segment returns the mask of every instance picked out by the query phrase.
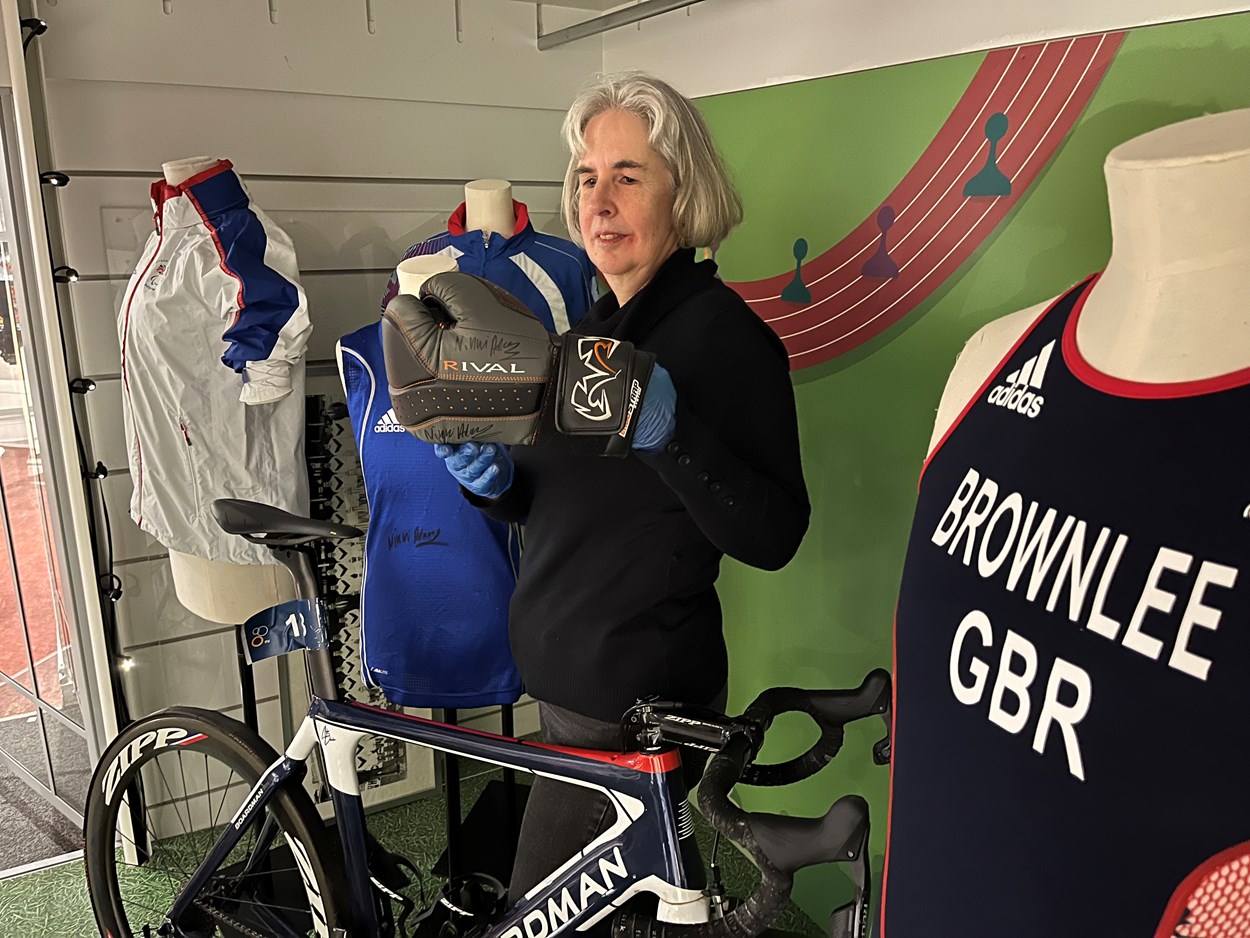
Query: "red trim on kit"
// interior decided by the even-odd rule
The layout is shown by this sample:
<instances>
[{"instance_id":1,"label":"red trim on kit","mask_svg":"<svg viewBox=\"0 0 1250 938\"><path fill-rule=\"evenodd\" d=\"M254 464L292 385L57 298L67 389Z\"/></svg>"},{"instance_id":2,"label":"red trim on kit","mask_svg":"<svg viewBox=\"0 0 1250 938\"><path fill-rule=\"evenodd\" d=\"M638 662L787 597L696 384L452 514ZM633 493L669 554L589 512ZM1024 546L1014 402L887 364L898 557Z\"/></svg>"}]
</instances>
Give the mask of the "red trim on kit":
<instances>
[{"instance_id":1,"label":"red trim on kit","mask_svg":"<svg viewBox=\"0 0 1250 938\"><path fill-rule=\"evenodd\" d=\"M245 304L243 285L241 277L229 268L225 252L218 233L195 196L189 189L182 189L184 193L199 215L210 236L219 256L221 269L229 276L235 279L238 283L236 313L227 330L237 323ZM219 170L205 171L210 175ZM196 179L201 177L192 177Z\"/></svg>"},{"instance_id":2,"label":"red trim on kit","mask_svg":"<svg viewBox=\"0 0 1250 938\"><path fill-rule=\"evenodd\" d=\"M897 707L898 691L897 613L897 606L892 628L892 697L891 708L889 791L887 803L887 823L885 854L883 864L880 906L880 927L876 938L885 938L886 891L888 886L894 783L894 774L897 757L896 740Z\"/></svg>"},{"instance_id":3,"label":"red trim on kit","mask_svg":"<svg viewBox=\"0 0 1250 938\"><path fill-rule=\"evenodd\" d=\"M188 188L215 176L227 170L233 169L233 165L231 161L227 159L217 160L216 165L190 177L179 184L178 188L184 189Z\"/></svg>"},{"instance_id":4,"label":"red trim on kit","mask_svg":"<svg viewBox=\"0 0 1250 938\"><path fill-rule=\"evenodd\" d=\"M1204 862L1187 875L1174 892L1166 907L1160 922L1154 934L1154 938L1174 938L1178 927L1183 924L1181 920L1196 889L1209 875L1219 868L1240 857L1250 854L1250 840L1224 850Z\"/></svg>"},{"instance_id":5,"label":"red trim on kit","mask_svg":"<svg viewBox=\"0 0 1250 938\"><path fill-rule=\"evenodd\" d=\"M162 212L164 203L169 194L167 190L175 191L163 180L156 180L149 186L150 198L153 204L154 226L159 234L162 228Z\"/></svg>"},{"instance_id":6,"label":"red trim on kit","mask_svg":"<svg viewBox=\"0 0 1250 938\"><path fill-rule=\"evenodd\" d=\"M462 202L452 213L449 217L447 226L449 234L454 235L463 235L465 232L465 221L467 213L466 203Z\"/></svg>"},{"instance_id":7,"label":"red trim on kit","mask_svg":"<svg viewBox=\"0 0 1250 938\"><path fill-rule=\"evenodd\" d=\"M516 224L513 232L513 236L520 234L529 223L528 209L525 204L513 199L513 206L516 219Z\"/></svg>"},{"instance_id":8,"label":"red trim on kit","mask_svg":"<svg viewBox=\"0 0 1250 938\"><path fill-rule=\"evenodd\" d=\"M1094 389L1117 397L1158 400L1191 397L1232 389L1250 384L1250 367L1203 379L1173 382L1141 382L1109 376L1084 359L1077 345L1076 333L1078 321L1086 300L1094 288L1092 284L1078 300L1065 325L1061 347L1065 364L1077 379Z\"/></svg>"},{"instance_id":9,"label":"red trim on kit","mask_svg":"<svg viewBox=\"0 0 1250 938\"><path fill-rule=\"evenodd\" d=\"M159 180L153 183L151 189L151 197L156 203L158 213L166 200L181 194L193 186L234 167L230 160L218 160L216 164L190 177L177 185L172 185L164 180Z\"/></svg>"},{"instance_id":10,"label":"red trim on kit","mask_svg":"<svg viewBox=\"0 0 1250 938\"><path fill-rule=\"evenodd\" d=\"M657 754L650 754L638 752L619 753L600 750L585 749L538 742L526 742L525 745L532 746L596 761L620 766L651 774L661 774L678 769L681 765L680 755L676 749L667 750Z\"/></svg>"},{"instance_id":11,"label":"red trim on kit","mask_svg":"<svg viewBox=\"0 0 1250 938\"><path fill-rule=\"evenodd\" d=\"M1037 318L1030 325L991 371L977 392L967 403L940 440L926 458L922 466L918 487L929 464L975 404L996 380L998 374L1038 325L1071 290L1055 298ZM1082 302L1088 293L1087 289L1077 302ZM1091 278L1086 278L1082 285L1088 284ZM1096 274L1092 276L1094 280L1100 275Z\"/></svg>"},{"instance_id":12,"label":"red trim on kit","mask_svg":"<svg viewBox=\"0 0 1250 938\"><path fill-rule=\"evenodd\" d=\"M447 229L449 234L456 236L466 234L467 203L462 202L449 217ZM512 204L516 220L514 230L509 237L515 236L523 232L529 223L528 209L525 203L513 199Z\"/></svg>"}]
</instances>

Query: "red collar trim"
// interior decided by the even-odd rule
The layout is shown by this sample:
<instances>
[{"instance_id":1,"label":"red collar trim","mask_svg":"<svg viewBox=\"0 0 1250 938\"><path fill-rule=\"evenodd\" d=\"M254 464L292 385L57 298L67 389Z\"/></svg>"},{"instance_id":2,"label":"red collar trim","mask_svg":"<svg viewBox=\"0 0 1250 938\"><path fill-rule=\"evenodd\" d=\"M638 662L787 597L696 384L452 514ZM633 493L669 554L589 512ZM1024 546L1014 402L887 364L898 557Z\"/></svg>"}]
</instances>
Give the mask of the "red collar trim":
<instances>
[{"instance_id":1,"label":"red collar trim","mask_svg":"<svg viewBox=\"0 0 1250 938\"><path fill-rule=\"evenodd\" d=\"M233 169L233 163L227 159L217 160L216 164L190 177L175 187L163 179L155 181L151 187L151 197L158 210L166 200L175 197L196 185L206 180L222 173Z\"/></svg>"},{"instance_id":2,"label":"red collar trim","mask_svg":"<svg viewBox=\"0 0 1250 938\"><path fill-rule=\"evenodd\" d=\"M466 231L466 203L462 202L449 218L448 223L448 232L454 236L464 235ZM528 208L525 204L514 199L512 203L516 219L515 228L510 237L521 234L529 224Z\"/></svg>"},{"instance_id":3,"label":"red collar trim","mask_svg":"<svg viewBox=\"0 0 1250 938\"><path fill-rule=\"evenodd\" d=\"M1099 370L1085 359L1077 346L1076 335L1078 321L1086 301L1096 286L1100 273L1093 280L1078 299L1065 324L1062 340L1062 353L1069 369L1080 381L1095 389L1114 396L1142 399L1173 399L1209 394L1250 384L1250 368L1202 379L1174 382L1140 382L1111 376Z\"/></svg>"}]
</instances>

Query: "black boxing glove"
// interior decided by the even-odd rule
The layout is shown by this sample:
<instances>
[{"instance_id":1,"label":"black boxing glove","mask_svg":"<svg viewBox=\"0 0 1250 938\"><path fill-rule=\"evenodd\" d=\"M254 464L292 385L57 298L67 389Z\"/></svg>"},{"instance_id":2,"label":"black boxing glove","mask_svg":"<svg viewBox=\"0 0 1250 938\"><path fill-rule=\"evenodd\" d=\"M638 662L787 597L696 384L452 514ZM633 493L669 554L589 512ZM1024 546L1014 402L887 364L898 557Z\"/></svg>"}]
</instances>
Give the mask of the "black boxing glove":
<instances>
[{"instance_id":1,"label":"black boxing glove","mask_svg":"<svg viewBox=\"0 0 1250 938\"><path fill-rule=\"evenodd\" d=\"M624 456L629 450L638 412L655 359L622 340L576 335L552 336L519 300L495 284L461 272L433 275L421 286L419 298L400 294L389 304L383 316L382 341L390 395L399 423L421 440L456 445L468 441L562 446L580 452Z\"/></svg>"}]
</instances>

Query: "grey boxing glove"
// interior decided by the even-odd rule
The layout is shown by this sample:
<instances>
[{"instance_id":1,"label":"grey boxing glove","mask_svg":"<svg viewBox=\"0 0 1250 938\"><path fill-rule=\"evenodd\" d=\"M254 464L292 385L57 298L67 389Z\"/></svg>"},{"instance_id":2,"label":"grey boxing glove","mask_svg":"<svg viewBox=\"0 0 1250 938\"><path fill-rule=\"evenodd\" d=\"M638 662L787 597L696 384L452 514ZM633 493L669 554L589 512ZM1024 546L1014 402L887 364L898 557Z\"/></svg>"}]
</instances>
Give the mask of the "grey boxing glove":
<instances>
[{"instance_id":1,"label":"grey boxing glove","mask_svg":"<svg viewBox=\"0 0 1250 938\"><path fill-rule=\"evenodd\" d=\"M389 389L398 422L420 439L454 446L467 441L559 446L578 452L624 456L629 452L639 410L655 357L617 339L576 335L552 336L516 297L488 281L458 271L431 276L421 287L419 296L397 295L383 315L382 340Z\"/></svg>"}]
</instances>

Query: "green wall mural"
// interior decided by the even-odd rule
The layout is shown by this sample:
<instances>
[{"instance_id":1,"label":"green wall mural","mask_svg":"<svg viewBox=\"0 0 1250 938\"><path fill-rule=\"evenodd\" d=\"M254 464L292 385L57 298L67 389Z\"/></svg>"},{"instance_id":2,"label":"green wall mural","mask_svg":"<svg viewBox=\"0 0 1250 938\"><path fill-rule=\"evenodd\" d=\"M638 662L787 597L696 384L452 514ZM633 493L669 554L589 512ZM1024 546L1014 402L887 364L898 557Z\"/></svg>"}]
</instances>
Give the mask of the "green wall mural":
<instances>
[{"instance_id":1,"label":"green wall mural","mask_svg":"<svg viewBox=\"0 0 1250 938\"><path fill-rule=\"evenodd\" d=\"M1056 295L1105 263L1111 246L1101 162L1111 147L1153 128L1216 111L1250 106L1250 13L1111 34L1115 47L1086 56L1100 75L1045 162L1028 181L1012 173L1011 141L1023 122L1019 107L996 108L979 116L973 172L957 175L951 194L963 201L965 184L973 183L972 201L1010 201L1000 220L978 236L974 249L933 284L915 308L871 338L813 361L793 361L805 468L813 509L812 524L797 558L783 572L765 573L725 560L720 584L731 657L731 706L741 706L768 685L855 686L869 669L891 666L892 618L920 469L946 376L963 344L982 324ZM699 103L743 193L747 220L716 253L724 279L739 285L775 280L770 301L784 316L826 295L807 272L857 229L864 249L850 272L889 287L907 276L907 214L890 197L922 160L992 56L1062 56L1063 43L958 57L706 98ZM746 808L819 815L842 793L862 792L873 806L873 883L879 886L887 819L887 771L870 762L873 725L850 727L843 754L819 776L784 791L738 790ZM800 873L794 897L818 922L850 894L849 882L829 866ZM763 759L786 759L810 745L815 732L798 717L782 718ZM1010 195L978 195L980 185L1007 189L991 165L1012 183ZM896 279L882 260L867 273L862 265L879 253L903 269Z\"/></svg>"},{"instance_id":2,"label":"green wall mural","mask_svg":"<svg viewBox=\"0 0 1250 938\"><path fill-rule=\"evenodd\" d=\"M883 206L798 270L810 294L804 299L785 275L731 284L784 341L794 369L808 368L845 354L916 312L1004 221L1019 197L1051 160L1101 80L1125 34L1108 33L997 50L986 55L964 90L948 107L949 114L898 184L876 189Z\"/></svg>"}]
</instances>

